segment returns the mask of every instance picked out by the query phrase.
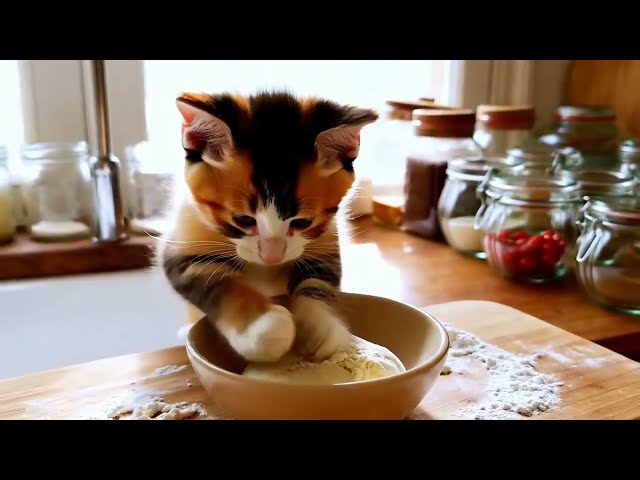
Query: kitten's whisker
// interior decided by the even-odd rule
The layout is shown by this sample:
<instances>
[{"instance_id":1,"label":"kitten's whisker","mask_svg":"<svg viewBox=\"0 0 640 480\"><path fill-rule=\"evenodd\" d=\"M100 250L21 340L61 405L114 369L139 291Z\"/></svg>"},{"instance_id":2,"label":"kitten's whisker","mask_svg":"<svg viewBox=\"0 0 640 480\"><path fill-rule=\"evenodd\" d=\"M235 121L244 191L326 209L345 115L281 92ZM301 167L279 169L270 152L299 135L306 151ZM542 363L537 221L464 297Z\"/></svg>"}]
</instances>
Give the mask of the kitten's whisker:
<instances>
[{"instance_id":1,"label":"kitten's whisker","mask_svg":"<svg viewBox=\"0 0 640 480\"><path fill-rule=\"evenodd\" d=\"M222 188L227 188L236 190L243 194L244 195L249 199L251 198L251 195L245 191L241 189L234 186L229 185L226 185Z\"/></svg>"},{"instance_id":2,"label":"kitten's whisker","mask_svg":"<svg viewBox=\"0 0 640 480\"><path fill-rule=\"evenodd\" d=\"M304 268L305 268L307 272L313 276L313 272L306 264L306 262L304 258L300 257L297 260L296 258L296 262L299 262L301 272L303 273L305 272L301 269Z\"/></svg>"},{"instance_id":3,"label":"kitten's whisker","mask_svg":"<svg viewBox=\"0 0 640 480\"><path fill-rule=\"evenodd\" d=\"M166 244L187 245L193 244L196 245L224 245L231 246L235 244L228 242L209 240L203 240L183 241L163 239L158 239Z\"/></svg>"},{"instance_id":4,"label":"kitten's whisker","mask_svg":"<svg viewBox=\"0 0 640 480\"><path fill-rule=\"evenodd\" d=\"M303 253L303 257L305 253L311 253L320 254L326 256L328 255L335 258L339 258L339 252L336 250L331 249L329 250L321 250L309 249L305 249Z\"/></svg>"},{"instance_id":5,"label":"kitten's whisker","mask_svg":"<svg viewBox=\"0 0 640 480\"><path fill-rule=\"evenodd\" d=\"M237 256L233 258L233 262L231 268L231 269L226 270L223 274L220 280L220 282L222 282L226 274L229 273L233 274L235 271L239 270L239 266L238 261L238 257Z\"/></svg>"},{"instance_id":6,"label":"kitten's whisker","mask_svg":"<svg viewBox=\"0 0 640 480\"><path fill-rule=\"evenodd\" d=\"M310 260L314 263L312 263L315 269L316 266L323 269L328 272L331 272L331 268L330 270L326 265L326 261L312 255L308 255L306 260Z\"/></svg>"},{"instance_id":7,"label":"kitten's whisker","mask_svg":"<svg viewBox=\"0 0 640 480\"><path fill-rule=\"evenodd\" d=\"M208 287L208 284L211 279L218 271L232 260L233 260L233 256L232 258L227 260L221 264L220 264L216 270L212 272L210 276L209 276L205 285L205 291Z\"/></svg>"}]
</instances>

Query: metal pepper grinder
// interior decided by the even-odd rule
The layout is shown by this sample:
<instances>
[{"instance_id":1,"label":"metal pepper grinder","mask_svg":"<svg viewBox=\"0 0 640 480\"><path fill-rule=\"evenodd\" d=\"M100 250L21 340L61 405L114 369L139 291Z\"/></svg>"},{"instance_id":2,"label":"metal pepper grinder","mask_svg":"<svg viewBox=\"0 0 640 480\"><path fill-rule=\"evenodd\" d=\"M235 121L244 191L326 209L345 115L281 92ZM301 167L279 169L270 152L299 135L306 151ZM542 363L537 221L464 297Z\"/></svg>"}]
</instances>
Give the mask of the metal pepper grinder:
<instances>
[{"instance_id":1,"label":"metal pepper grinder","mask_svg":"<svg viewBox=\"0 0 640 480\"><path fill-rule=\"evenodd\" d=\"M92 60L92 66L98 135L98 154L89 160L95 210L94 241L99 242L114 242L123 240L127 238L124 219L120 186L120 160L111 153L112 148L110 134L104 60Z\"/></svg>"}]
</instances>

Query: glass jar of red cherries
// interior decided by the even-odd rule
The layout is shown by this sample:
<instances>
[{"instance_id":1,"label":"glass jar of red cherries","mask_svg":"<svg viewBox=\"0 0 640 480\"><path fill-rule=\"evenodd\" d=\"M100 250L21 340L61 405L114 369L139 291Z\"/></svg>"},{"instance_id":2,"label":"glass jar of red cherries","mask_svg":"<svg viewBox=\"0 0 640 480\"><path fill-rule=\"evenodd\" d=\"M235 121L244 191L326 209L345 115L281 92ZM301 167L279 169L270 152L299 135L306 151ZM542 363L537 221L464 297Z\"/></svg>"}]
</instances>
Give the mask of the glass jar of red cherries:
<instances>
[{"instance_id":1,"label":"glass jar of red cherries","mask_svg":"<svg viewBox=\"0 0 640 480\"><path fill-rule=\"evenodd\" d=\"M578 184L569 177L532 174L513 175L491 172L479 188L481 199L487 206L479 212L478 226L484 233L484 245L488 264L500 274L510 279L532 283L542 283L562 278L573 269L573 255L577 232L576 222L581 204Z\"/></svg>"}]
</instances>

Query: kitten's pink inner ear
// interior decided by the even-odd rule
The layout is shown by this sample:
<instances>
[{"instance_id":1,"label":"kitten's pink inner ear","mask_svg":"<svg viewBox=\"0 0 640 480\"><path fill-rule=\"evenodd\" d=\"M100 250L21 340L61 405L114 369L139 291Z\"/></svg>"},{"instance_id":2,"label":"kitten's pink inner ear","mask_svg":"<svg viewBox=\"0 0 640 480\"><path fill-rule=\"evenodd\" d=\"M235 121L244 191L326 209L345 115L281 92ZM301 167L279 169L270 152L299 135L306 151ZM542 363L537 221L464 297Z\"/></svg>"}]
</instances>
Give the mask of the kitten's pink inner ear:
<instances>
[{"instance_id":1,"label":"kitten's pink inner ear","mask_svg":"<svg viewBox=\"0 0 640 480\"><path fill-rule=\"evenodd\" d=\"M181 101L177 101L177 107L183 119L183 126L187 126L192 124L195 117L195 113L191 107Z\"/></svg>"}]
</instances>

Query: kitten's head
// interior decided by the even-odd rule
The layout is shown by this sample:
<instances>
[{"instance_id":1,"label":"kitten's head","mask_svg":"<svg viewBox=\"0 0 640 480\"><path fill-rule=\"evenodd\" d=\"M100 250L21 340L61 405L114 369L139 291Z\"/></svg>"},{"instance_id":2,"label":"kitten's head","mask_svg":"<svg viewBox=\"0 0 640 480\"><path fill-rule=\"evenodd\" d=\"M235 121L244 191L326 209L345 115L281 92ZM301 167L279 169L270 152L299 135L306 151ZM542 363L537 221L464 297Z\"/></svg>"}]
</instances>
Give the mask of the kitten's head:
<instances>
[{"instance_id":1,"label":"kitten's head","mask_svg":"<svg viewBox=\"0 0 640 480\"><path fill-rule=\"evenodd\" d=\"M355 180L353 163L358 154L361 128L379 118L376 112L314 98L299 99L285 92L264 92L248 97L229 95L183 94L177 98L177 106L183 118L182 145L186 153L186 181L194 199L199 216L206 225L222 234L235 244L238 255L249 262L265 265L276 265L296 259L303 253L306 244L322 235L331 224L338 207Z\"/></svg>"}]
</instances>

